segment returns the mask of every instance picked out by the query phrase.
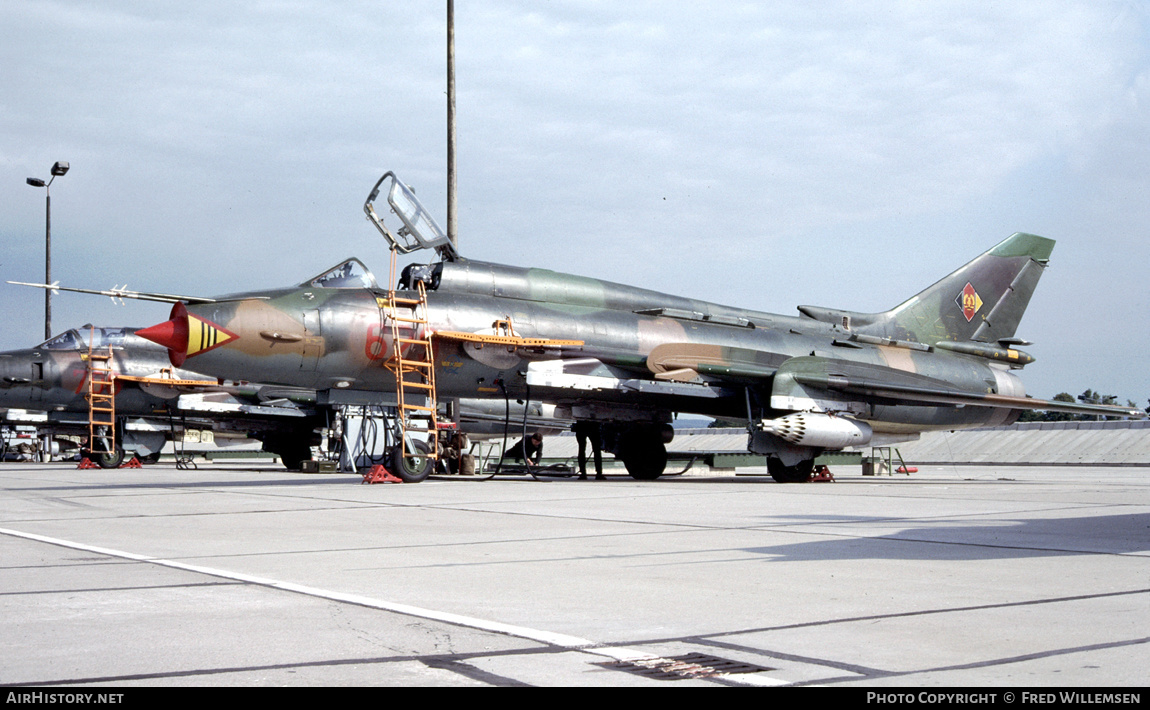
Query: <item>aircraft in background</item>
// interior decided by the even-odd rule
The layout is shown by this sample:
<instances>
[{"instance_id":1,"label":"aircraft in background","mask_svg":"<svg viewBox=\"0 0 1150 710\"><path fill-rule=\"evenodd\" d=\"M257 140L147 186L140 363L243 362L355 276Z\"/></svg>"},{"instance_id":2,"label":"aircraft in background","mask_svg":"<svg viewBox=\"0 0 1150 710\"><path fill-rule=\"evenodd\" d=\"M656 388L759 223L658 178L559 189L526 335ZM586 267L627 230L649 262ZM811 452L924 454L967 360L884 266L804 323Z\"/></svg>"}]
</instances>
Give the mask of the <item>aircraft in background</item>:
<instances>
[{"instance_id":1,"label":"aircraft in background","mask_svg":"<svg viewBox=\"0 0 1150 710\"><path fill-rule=\"evenodd\" d=\"M171 366L165 349L136 335L136 328L87 326L68 330L32 348L0 352L0 409L25 411L21 418L45 433L89 437L89 359L92 352L110 355L109 368L117 375L113 383L117 419L116 446L83 453L104 468L117 467L128 454L146 463L156 461L164 444L186 428L209 429L242 438L250 436L262 440L266 450L277 453L289 467L301 457L311 458L309 449L294 442L318 443L311 431L325 422L314 408L314 392L245 383L224 384L195 372ZM96 426L97 438L112 438L107 426Z\"/></svg>"},{"instance_id":2,"label":"aircraft in background","mask_svg":"<svg viewBox=\"0 0 1150 710\"><path fill-rule=\"evenodd\" d=\"M173 302L170 320L138 333L166 347L175 367L194 357L196 371L227 380L253 380L316 390L320 401L370 401L398 390L397 371L419 369L410 363L425 360L429 368L413 381L441 397L506 399L554 404L559 417L600 422L606 445L637 479L656 479L665 469L673 411L746 421L749 452L764 455L771 475L781 482L806 480L821 451L912 440L921 432L1009 424L1027 409L1141 417L1141 410L1027 398L1017 371L1034 361L1015 332L1053 249L1053 240L1018 232L889 311L874 314L802 305L796 318L721 305L581 276L461 258L409 188L389 172L375 185L364 210L391 244L392 255L435 249L438 261L407 266L391 288L381 288L361 261L352 258L296 286L203 299L131 292L60 289ZM374 203L389 178L388 203L403 225L394 234L375 212ZM433 352L418 357L421 341Z\"/></svg>"}]
</instances>

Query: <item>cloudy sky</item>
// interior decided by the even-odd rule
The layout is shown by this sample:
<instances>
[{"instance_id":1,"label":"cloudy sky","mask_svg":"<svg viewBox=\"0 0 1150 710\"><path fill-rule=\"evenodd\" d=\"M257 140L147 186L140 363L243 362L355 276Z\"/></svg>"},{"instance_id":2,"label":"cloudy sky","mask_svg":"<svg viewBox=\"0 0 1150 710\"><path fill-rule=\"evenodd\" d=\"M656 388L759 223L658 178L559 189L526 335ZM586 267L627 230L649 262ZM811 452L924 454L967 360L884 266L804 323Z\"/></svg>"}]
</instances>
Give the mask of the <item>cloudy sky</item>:
<instances>
[{"instance_id":1,"label":"cloudy sky","mask_svg":"<svg viewBox=\"0 0 1150 710\"><path fill-rule=\"evenodd\" d=\"M801 303L873 312L890 308L1017 230L1038 233L1059 242L1020 331L1038 360L1023 373L1029 392L1042 397L1094 388L1146 405L1150 392L1150 239L1150 6L1143 1L715 3L460 0L456 5L460 247L471 258L555 269L789 315ZM362 200L383 171L395 170L446 224L445 2L196 2L15 0L6 4L0 34L0 281L43 279L44 191L24 184L64 159L73 169L53 184L53 277L67 285L208 295L299 282L348 256L359 256L385 281L388 261L383 241L363 217ZM65 293L52 300L55 331L84 324L148 325L167 318L163 304L111 305L107 299ZM0 349L29 346L42 338L42 292L0 284Z\"/></svg>"}]
</instances>

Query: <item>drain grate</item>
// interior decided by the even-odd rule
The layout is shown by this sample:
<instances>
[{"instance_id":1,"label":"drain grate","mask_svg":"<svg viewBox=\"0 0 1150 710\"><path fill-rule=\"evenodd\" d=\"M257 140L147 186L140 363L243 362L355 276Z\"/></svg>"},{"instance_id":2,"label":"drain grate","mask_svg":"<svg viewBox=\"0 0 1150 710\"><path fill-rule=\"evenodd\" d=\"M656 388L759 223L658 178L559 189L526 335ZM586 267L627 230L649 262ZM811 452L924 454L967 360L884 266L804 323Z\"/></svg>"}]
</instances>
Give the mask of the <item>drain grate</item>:
<instances>
[{"instance_id":1,"label":"drain grate","mask_svg":"<svg viewBox=\"0 0 1150 710\"><path fill-rule=\"evenodd\" d=\"M596 664L608 668L624 671L659 680L676 680L713 677L719 675L755 673L774 669L698 653L691 653L679 656L653 658L633 661L623 661L607 662Z\"/></svg>"}]
</instances>

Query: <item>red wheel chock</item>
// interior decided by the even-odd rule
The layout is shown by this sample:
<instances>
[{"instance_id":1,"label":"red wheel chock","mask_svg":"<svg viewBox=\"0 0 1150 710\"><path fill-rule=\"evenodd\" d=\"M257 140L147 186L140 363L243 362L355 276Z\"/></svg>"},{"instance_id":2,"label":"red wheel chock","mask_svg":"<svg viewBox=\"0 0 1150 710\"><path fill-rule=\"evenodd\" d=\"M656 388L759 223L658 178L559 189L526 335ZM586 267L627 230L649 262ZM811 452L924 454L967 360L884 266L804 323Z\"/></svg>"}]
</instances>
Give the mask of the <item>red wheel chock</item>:
<instances>
[{"instance_id":1,"label":"red wheel chock","mask_svg":"<svg viewBox=\"0 0 1150 710\"><path fill-rule=\"evenodd\" d=\"M368 472L364 474L362 483L368 484L383 483L402 483L401 479L391 474L387 470L383 465L374 465Z\"/></svg>"},{"instance_id":2,"label":"red wheel chock","mask_svg":"<svg viewBox=\"0 0 1150 710\"><path fill-rule=\"evenodd\" d=\"M100 469L100 466L86 457L82 457L76 469ZM121 464L118 468L137 469L143 468L142 463L134 456L129 460Z\"/></svg>"},{"instance_id":3,"label":"red wheel chock","mask_svg":"<svg viewBox=\"0 0 1150 710\"><path fill-rule=\"evenodd\" d=\"M835 482L834 475L830 472L828 467L824 465L818 465L809 480L811 482Z\"/></svg>"}]
</instances>

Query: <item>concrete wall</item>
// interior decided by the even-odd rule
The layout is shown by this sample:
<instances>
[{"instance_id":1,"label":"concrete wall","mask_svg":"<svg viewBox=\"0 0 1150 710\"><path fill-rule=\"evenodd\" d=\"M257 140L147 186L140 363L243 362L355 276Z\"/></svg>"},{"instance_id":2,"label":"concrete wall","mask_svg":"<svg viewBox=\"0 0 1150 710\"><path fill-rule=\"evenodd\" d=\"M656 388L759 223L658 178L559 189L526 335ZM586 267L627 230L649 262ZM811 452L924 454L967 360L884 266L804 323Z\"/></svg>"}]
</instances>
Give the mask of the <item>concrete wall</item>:
<instances>
[{"instance_id":1,"label":"concrete wall","mask_svg":"<svg viewBox=\"0 0 1150 710\"><path fill-rule=\"evenodd\" d=\"M1150 465L1150 421L1109 421L1105 422L1036 422L984 429L923 434L920 440L897 445L907 463L1039 464L1044 465Z\"/></svg>"},{"instance_id":2,"label":"concrete wall","mask_svg":"<svg viewBox=\"0 0 1150 710\"><path fill-rule=\"evenodd\" d=\"M1027 423L1003 427L923 434L920 440L895 445L907 463L938 464L945 463L970 464L1113 465L1150 466L1150 421L1111 421L1107 422L1075 422ZM676 431L675 438L667 447L670 453L746 453L747 433L742 429L683 429ZM545 438L544 453L547 458L575 457L577 449L574 435L566 433ZM871 448L867 447L862 451L869 456ZM509 444L519 440L517 436L510 439Z\"/></svg>"}]
</instances>

